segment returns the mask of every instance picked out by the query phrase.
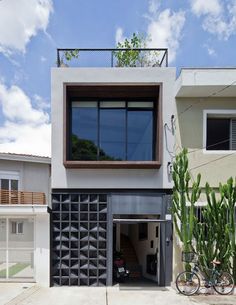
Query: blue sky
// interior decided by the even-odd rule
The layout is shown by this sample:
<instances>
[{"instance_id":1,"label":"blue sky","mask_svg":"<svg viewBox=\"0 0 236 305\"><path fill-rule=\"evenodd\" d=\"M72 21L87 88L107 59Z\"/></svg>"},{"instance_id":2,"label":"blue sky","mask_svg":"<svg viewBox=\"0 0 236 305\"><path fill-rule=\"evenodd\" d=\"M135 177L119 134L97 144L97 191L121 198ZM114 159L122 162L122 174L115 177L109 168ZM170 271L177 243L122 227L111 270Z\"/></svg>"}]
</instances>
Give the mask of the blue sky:
<instances>
[{"instance_id":1,"label":"blue sky","mask_svg":"<svg viewBox=\"0 0 236 305\"><path fill-rule=\"evenodd\" d=\"M115 47L117 41L131 36L133 32L146 33L152 40L149 46L156 47L168 47L170 54L170 61L169 65L177 67L177 72L183 67L222 67L235 66L236 24L236 0L162 0L121 0L117 1L103 0L98 1L92 0L0 0L0 151L46 155L50 155L50 68L56 65L56 47L100 48Z\"/></svg>"}]
</instances>

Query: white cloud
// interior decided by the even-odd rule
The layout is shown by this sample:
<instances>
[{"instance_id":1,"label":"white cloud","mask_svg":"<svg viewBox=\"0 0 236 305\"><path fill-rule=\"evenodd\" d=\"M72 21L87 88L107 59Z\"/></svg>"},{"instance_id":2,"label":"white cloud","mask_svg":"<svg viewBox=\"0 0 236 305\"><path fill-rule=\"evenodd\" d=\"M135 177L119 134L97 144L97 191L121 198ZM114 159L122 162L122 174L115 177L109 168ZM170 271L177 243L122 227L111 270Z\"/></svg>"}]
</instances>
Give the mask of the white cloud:
<instances>
[{"instance_id":1,"label":"white cloud","mask_svg":"<svg viewBox=\"0 0 236 305\"><path fill-rule=\"evenodd\" d=\"M194 14L195 14L198 16L209 14L216 15L220 14L222 10L222 8L221 4L219 0L191 0L191 8Z\"/></svg>"},{"instance_id":2,"label":"white cloud","mask_svg":"<svg viewBox=\"0 0 236 305\"><path fill-rule=\"evenodd\" d=\"M35 103L39 109L49 109L50 107L50 103L46 101L40 96L36 94L33 97L34 101L34 105Z\"/></svg>"},{"instance_id":3,"label":"white cloud","mask_svg":"<svg viewBox=\"0 0 236 305\"><path fill-rule=\"evenodd\" d=\"M151 40L148 44L149 47L164 48L168 48L169 54L169 62L173 62L175 60L177 51L178 50L180 41L182 36L182 32L185 22L185 11L172 12L170 9L166 9L152 16L151 16L149 25L148 26L147 33Z\"/></svg>"},{"instance_id":4,"label":"white cloud","mask_svg":"<svg viewBox=\"0 0 236 305\"><path fill-rule=\"evenodd\" d=\"M6 54L10 54L14 51L26 52L25 51L26 46L32 37L36 35L39 30L46 31L47 26L49 21L49 16L53 9L52 0L5 0L0 2L0 51Z\"/></svg>"},{"instance_id":5,"label":"white cloud","mask_svg":"<svg viewBox=\"0 0 236 305\"><path fill-rule=\"evenodd\" d=\"M121 42L122 43L125 39L123 31L124 30L120 27L118 27L116 31L115 40L117 45L118 42Z\"/></svg>"},{"instance_id":6,"label":"white cloud","mask_svg":"<svg viewBox=\"0 0 236 305\"><path fill-rule=\"evenodd\" d=\"M3 113L7 119L30 124L40 124L48 122L49 119L48 114L41 111L33 108L30 100L28 96L17 86L13 86L9 89L4 85L0 83L0 100L2 105L2 109Z\"/></svg>"},{"instance_id":7,"label":"white cloud","mask_svg":"<svg viewBox=\"0 0 236 305\"><path fill-rule=\"evenodd\" d=\"M157 13L159 8L161 4L161 0L149 0L148 7L149 13L153 14Z\"/></svg>"},{"instance_id":8,"label":"white cloud","mask_svg":"<svg viewBox=\"0 0 236 305\"><path fill-rule=\"evenodd\" d=\"M51 128L50 124L44 124L37 126L31 126L25 124L21 125L12 122L6 121L5 125L0 128L0 152L7 152L23 154L30 154L44 156L50 156L51 154L50 146L51 136L50 137L51 132Z\"/></svg>"},{"instance_id":9,"label":"white cloud","mask_svg":"<svg viewBox=\"0 0 236 305\"><path fill-rule=\"evenodd\" d=\"M147 34L147 38L145 42L145 47L156 48L168 48L168 54L169 62L173 62L175 60L180 41L182 37L182 32L185 22L185 13L182 9L176 12L166 9L162 11L160 10L161 0L148 0L148 14L143 15L148 21ZM116 31L115 39L117 44L119 42L123 42L126 38L124 34L123 28L119 27ZM152 63L152 54L149 59ZM155 54L154 58L155 62L157 58ZM163 54L160 54L160 60Z\"/></svg>"},{"instance_id":10,"label":"white cloud","mask_svg":"<svg viewBox=\"0 0 236 305\"><path fill-rule=\"evenodd\" d=\"M225 40L229 40L230 36L236 34L236 0L207 0L209 1L201 0L191 0L191 8L193 13L198 17L203 17L202 26L205 31L218 37L218 39Z\"/></svg>"},{"instance_id":11,"label":"white cloud","mask_svg":"<svg viewBox=\"0 0 236 305\"><path fill-rule=\"evenodd\" d=\"M209 56L213 57L217 56L217 54L214 48L213 48L206 44L203 45L203 46L207 51Z\"/></svg>"},{"instance_id":12,"label":"white cloud","mask_svg":"<svg viewBox=\"0 0 236 305\"><path fill-rule=\"evenodd\" d=\"M51 129L48 114L39 108L39 109L33 107L31 101L27 95L23 92L21 88L14 86L7 88L4 84L0 84L0 103L2 107L2 111L5 117L5 120L2 126L0 126L0 152L6 152L23 153L41 155L50 156L50 139Z\"/></svg>"}]
</instances>

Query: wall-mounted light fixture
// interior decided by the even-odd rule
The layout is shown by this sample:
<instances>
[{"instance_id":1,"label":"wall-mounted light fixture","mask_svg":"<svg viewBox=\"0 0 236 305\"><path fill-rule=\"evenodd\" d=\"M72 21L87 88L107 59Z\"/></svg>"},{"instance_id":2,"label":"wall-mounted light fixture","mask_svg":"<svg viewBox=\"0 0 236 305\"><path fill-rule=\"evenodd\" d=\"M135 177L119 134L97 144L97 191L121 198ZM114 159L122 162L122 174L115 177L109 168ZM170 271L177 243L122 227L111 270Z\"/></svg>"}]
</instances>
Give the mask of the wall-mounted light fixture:
<instances>
[{"instance_id":1,"label":"wall-mounted light fixture","mask_svg":"<svg viewBox=\"0 0 236 305\"><path fill-rule=\"evenodd\" d=\"M171 130L173 135L174 135L175 129L175 117L172 113L171 118Z\"/></svg>"},{"instance_id":2,"label":"wall-mounted light fixture","mask_svg":"<svg viewBox=\"0 0 236 305\"><path fill-rule=\"evenodd\" d=\"M169 177L170 176L172 176L173 170L173 166L172 162L169 161L167 164L167 169Z\"/></svg>"}]
</instances>

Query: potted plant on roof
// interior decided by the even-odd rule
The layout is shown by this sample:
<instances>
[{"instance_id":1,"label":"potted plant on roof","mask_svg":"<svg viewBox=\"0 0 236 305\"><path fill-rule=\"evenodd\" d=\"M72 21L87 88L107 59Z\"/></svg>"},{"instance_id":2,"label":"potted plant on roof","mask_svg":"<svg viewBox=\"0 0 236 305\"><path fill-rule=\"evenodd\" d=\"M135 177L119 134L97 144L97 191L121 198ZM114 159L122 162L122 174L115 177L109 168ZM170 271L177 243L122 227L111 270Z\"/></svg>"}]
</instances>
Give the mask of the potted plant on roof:
<instances>
[{"instance_id":1,"label":"potted plant on roof","mask_svg":"<svg viewBox=\"0 0 236 305\"><path fill-rule=\"evenodd\" d=\"M73 58L78 59L79 55L79 50L77 49L73 49L75 50L68 50L64 51L62 56L59 59L58 66L61 67L69 67L68 62L70 62Z\"/></svg>"},{"instance_id":2,"label":"potted plant on roof","mask_svg":"<svg viewBox=\"0 0 236 305\"><path fill-rule=\"evenodd\" d=\"M118 42L116 48L118 50L112 51L116 59L116 66L119 67L155 67L160 66L159 57L159 52L150 50L145 50L148 44L151 40L150 38L144 35L140 34L133 33L132 37L130 39L126 38L123 42ZM139 49L145 49L144 50Z\"/></svg>"}]
</instances>

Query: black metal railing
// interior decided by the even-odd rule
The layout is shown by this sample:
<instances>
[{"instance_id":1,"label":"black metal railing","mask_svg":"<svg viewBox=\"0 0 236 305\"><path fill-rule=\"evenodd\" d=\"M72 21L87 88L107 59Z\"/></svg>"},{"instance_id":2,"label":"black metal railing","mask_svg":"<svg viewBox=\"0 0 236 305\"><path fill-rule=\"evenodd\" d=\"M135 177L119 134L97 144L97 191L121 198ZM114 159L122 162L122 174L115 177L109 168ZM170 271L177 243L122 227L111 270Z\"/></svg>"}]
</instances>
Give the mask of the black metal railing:
<instances>
[{"instance_id":1,"label":"black metal railing","mask_svg":"<svg viewBox=\"0 0 236 305\"><path fill-rule=\"evenodd\" d=\"M63 48L65 49L59 48L57 51L57 66L60 67L70 66L89 67L157 67L168 66L168 48L137 48L131 49L123 48L97 49L89 49Z\"/></svg>"}]
</instances>

